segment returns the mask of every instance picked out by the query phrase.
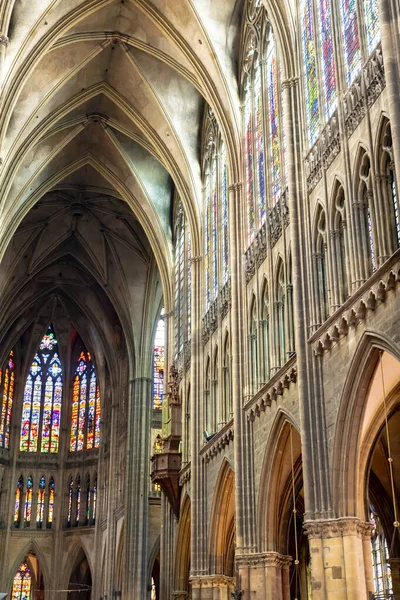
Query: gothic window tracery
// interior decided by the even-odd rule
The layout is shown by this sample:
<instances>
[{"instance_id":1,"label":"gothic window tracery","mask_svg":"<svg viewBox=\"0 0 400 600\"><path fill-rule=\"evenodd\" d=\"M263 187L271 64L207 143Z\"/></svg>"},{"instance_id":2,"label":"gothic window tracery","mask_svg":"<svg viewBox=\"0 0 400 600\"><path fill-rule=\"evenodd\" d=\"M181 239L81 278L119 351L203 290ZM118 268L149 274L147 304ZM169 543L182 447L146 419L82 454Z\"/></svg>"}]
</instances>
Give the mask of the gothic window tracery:
<instances>
[{"instance_id":1,"label":"gothic window tracery","mask_svg":"<svg viewBox=\"0 0 400 600\"><path fill-rule=\"evenodd\" d=\"M18 569L13 581L12 592L11 596L12 600L31 600L31 594L32 578L31 571L26 561L23 561Z\"/></svg>"},{"instance_id":2,"label":"gothic window tracery","mask_svg":"<svg viewBox=\"0 0 400 600\"><path fill-rule=\"evenodd\" d=\"M258 326L257 309L257 305L255 296L253 296L251 304L250 317L250 330L249 334L250 350L250 358L251 366L250 364L251 379L250 384L253 395L257 391L258 387L258 339L257 330Z\"/></svg>"},{"instance_id":3,"label":"gothic window tracery","mask_svg":"<svg viewBox=\"0 0 400 600\"><path fill-rule=\"evenodd\" d=\"M174 347L174 356L175 362L181 356L186 344L190 342L191 336L191 240L189 224L187 223L182 203L178 200L175 218L174 255L175 282L174 319L175 332Z\"/></svg>"},{"instance_id":4,"label":"gothic window tracery","mask_svg":"<svg viewBox=\"0 0 400 600\"><path fill-rule=\"evenodd\" d=\"M0 404L1 408L0 419L0 448L9 448L10 438L10 429L14 394L15 378L15 372L14 353L12 349L9 354L5 368L0 370Z\"/></svg>"},{"instance_id":5,"label":"gothic window tracery","mask_svg":"<svg viewBox=\"0 0 400 600\"><path fill-rule=\"evenodd\" d=\"M19 527L21 522L22 506L23 501L24 485L24 481L22 475L21 475L17 483L16 489L14 509L14 526Z\"/></svg>"},{"instance_id":6,"label":"gothic window tracery","mask_svg":"<svg viewBox=\"0 0 400 600\"><path fill-rule=\"evenodd\" d=\"M270 313L269 300L268 285L265 280L264 287L262 297L262 314L263 336L263 359L264 371L263 375L264 383L268 381L270 377Z\"/></svg>"},{"instance_id":7,"label":"gothic window tracery","mask_svg":"<svg viewBox=\"0 0 400 600\"><path fill-rule=\"evenodd\" d=\"M23 402L20 443L20 451L27 452L57 453L59 445L60 419L63 387L62 378L62 367L58 352L58 346L53 327L50 325L40 344L29 371L25 386Z\"/></svg>"},{"instance_id":8,"label":"gothic window tracery","mask_svg":"<svg viewBox=\"0 0 400 600\"><path fill-rule=\"evenodd\" d=\"M371 507L370 518L372 532L371 545L372 560L375 594L389 595L393 594L393 588L390 564L389 561L389 550L386 538L378 515L375 511L373 507Z\"/></svg>"},{"instance_id":9,"label":"gothic window tracery","mask_svg":"<svg viewBox=\"0 0 400 600\"><path fill-rule=\"evenodd\" d=\"M277 278L277 329L278 351L279 366L283 366L286 361L286 337L285 314L286 293L285 292L285 279L283 262L280 261Z\"/></svg>"},{"instance_id":10,"label":"gothic window tracery","mask_svg":"<svg viewBox=\"0 0 400 600\"><path fill-rule=\"evenodd\" d=\"M393 251L400 246L400 228L399 201L397 193L395 172L394 167L393 148L393 144L390 123L386 118L382 126L381 142L379 150L380 156L380 165L382 184L383 198L387 212L391 215L391 222L387 224L388 228L392 229L394 241L391 250Z\"/></svg>"},{"instance_id":11,"label":"gothic window tracery","mask_svg":"<svg viewBox=\"0 0 400 600\"><path fill-rule=\"evenodd\" d=\"M25 492L24 515L24 526L29 527L31 522L32 510L33 483L33 479L31 475L27 479Z\"/></svg>"},{"instance_id":12,"label":"gothic window tracery","mask_svg":"<svg viewBox=\"0 0 400 600\"><path fill-rule=\"evenodd\" d=\"M101 414L99 386L97 380L95 368L90 353L83 350L79 356L74 378L72 396L72 408L70 442L70 451L73 452L98 448L100 443L100 418Z\"/></svg>"},{"instance_id":13,"label":"gothic window tracery","mask_svg":"<svg viewBox=\"0 0 400 600\"><path fill-rule=\"evenodd\" d=\"M362 152L359 163L358 176L358 203L356 207L356 212L357 226L360 232L360 241L361 245L360 250L363 257L363 271L362 275L364 280L368 278L376 269L375 235L372 210L373 208L373 193L371 187L371 168L369 156L366 152Z\"/></svg>"},{"instance_id":14,"label":"gothic window tracery","mask_svg":"<svg viewBox=\"0 0 400 600\"><path fill-rule=\"evenodd\" d=\"M42 476L39 481L37 501L36 512L36 525L39 529L42 527L44 519L45 499L46 485L46 481L44 476Z\"/></svg>"},{"instance_id":15,"label":"gothic window tracery","mask_svg":"<svg viewBox=\"0 0 400 600\"><path fill-rule=\"evenodd\" d=\"M204 204L205 269L205 308L207 312L213 302L217 299L219 290L226 282L229 276L228 253L228 214L227 181L227 156L224 144L214 115L208 106L204 118L203 130L202 159L202 169Z\"/></svg>"},{"instance_id":16,"label":"gothic window tracery","mask_svg":"<svg viewBox=\"0 0 400 600\"><path fill-rule=\"evenodd\" d=\"M276 41L264 7L260 4L256 6L249 2L252 7L245 31L245 42L243 58L242 92L243 104L243 123L245 146L246 199L248 223L248 243L252 242L256 234L265 222L268 208L274 206L279 200L284 190L286 180L284 155L285 141L282 119L281 72Z\"/></svg>"},{"instance_id":17,"label":"gothic window tracery","mask_svg":"<svg viewBox=\"0 0 400 600\"><path fill-rule=\"evenodd\" d=\"M327 262L326 251L327 248L326 235L326 220L324 210L320 208L317 220L316 245L315 251L316 263L316 271L318 295L319 313L319 323L324 322L327 318L329 313L328 304Z\"/></svg>"},{"instance_id":18,"label":"gothic window tracery","mask_svg":"<svg viewBox=\"0 0 400 600\"><path fill-rule=\"evenodd\" d=\"M47 525L49 529L52 525L54 518L54 512L55 490L55 482L53 477L52 476L49 483L48 492L48 498L49 498L48 502Z\"/></svg>"},{"instance_id":19,"label":"gothic window tracery","mask_svg":"<svg viewBox=\"0 0 400 600\"><path fill-rule=\"evenodd\" d=\"M233 417L232 404L231 381L231 370L230 347L230 343L229 334L227 332L224 346L223 373L224 397L224 421L227 422Z\"/></svg>"},{"instance_id":20,"label":"gothic window tracery","mask_svg":"<svg viewBox=\"0 0 400 600\"><path fill-rule=\"evenodd\" d=\"M163 307L158 322L155 336L153 356L153 408L158 409L162 407L164 392L164 371L165 349L165 327L164 316L165 312Z\"/></svg>"},{"instance_id":21,"label":"gothic window tracery","mask_svg":"<svg viewBox=\"0 0 400 600\"><path fill-rule=\"evenodd\" d=\"M345 231L346 227L345 200L343 186L338 184L335 191L334 198L334 239L334 256L336 261L337 269L338 295L338 300L339 304L343 304L346 300L348 296L348 283L346 257L346 248Z\"/></svg>"}]
</instances>

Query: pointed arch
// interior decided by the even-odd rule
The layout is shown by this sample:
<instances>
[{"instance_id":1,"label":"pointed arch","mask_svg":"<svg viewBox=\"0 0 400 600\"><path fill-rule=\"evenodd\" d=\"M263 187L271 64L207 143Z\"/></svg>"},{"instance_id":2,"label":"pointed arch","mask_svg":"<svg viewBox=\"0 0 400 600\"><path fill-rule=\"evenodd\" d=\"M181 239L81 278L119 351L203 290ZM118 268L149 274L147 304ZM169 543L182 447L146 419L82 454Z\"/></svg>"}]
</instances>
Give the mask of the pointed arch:
<instances>
[{"instance_id":1,"label":"pointed arch","mask_svg":"<svg viewBox=\"0 0 400 600\"><path fill-rule=\"evenodd\" d=\"M249 385L250 394L255 394L258 389L258 312L257 301L255 293L253 292L251 297L249 317L249 329L248 333L249 345L249 358L250 362L249 367L249 374L250 378Z\"/></svg>"},{"instance_id":2,"label":"pointed arch","mask_svg":"<svg viewBox=\"0 0 400 600\"><path fill-rule=\"evenodd\" d=\"M265 451L259 486L257 509L257 518L259 534L258 544L261 552L272 550L280 552L285 555L288 551L287 546L287 531L290 518L290 511L294 507L289 505L291 488L288 483L291 479L291 460L290 431L292 427L293 454L297 488L300 484L301 472L301 448L299 430L299 426L286 410L279 408L273 421Z\"/></svg>"},{"instance_id":3,"label":"pointed arch","mask_svg":"<svg viewBox=\"0 0 400 600\"><path fill-rule=\"evenodd\" d=\"M375 215L376 213L372 184L371 161L369 151L361 144L359 144L355 162L354 179L354 195L355 203L353 206L355 225L359 232L358 241L358 252L360 256L361 281L365 281L377 269L377 231Z\"/></svg>"},{"instance_id":4,"label":"pointed arch","mask_svg":"<svg viewBox=\"0 0 400 600\"><path fill-rule=\"evenodd\" d=\"M176 590L189 591L190 559L191 516L191 503L189 495L186 493L181 504L178 528L176 539L176 554L174 580L174 589Z\"/></svg>"},{"instance_id":5,"label":"pointed arch","mask_svg":"<svg viewBox=\"0 0 400 600\"><path fill-rule=\"evenodd\" d=\"M224 459L220 469L216 485L214 490L209 529L210 534L209 543L210 568L212 573L233 577L233 564L232 547L234 547L235 527L235 504L234 489L235 481L234 472L228 460Z\"/></svg>"},{"instance_id":6,"label":"pointed arch","mask_svg":"<svg viewBox=\"0 0 400 600\"><path fill-rule=\"evenodd\" d=\"M286 280L284 262L282 257L279 253L276 264L275 271L275 297L276 315L275 313L276 349L277 365L280 367L284 365L287 359L286 348L286 341L287 327L285 315L286 309Z\"/></svg>"},{"instance_id":7,"label":"pointed arch","mask_svg":"<svg viewBox=\"0 0 400 600\"><path fill-rule=\"evenodd\" d=\"M373 376L379 362L380 352L386 353L394 359L394 367L398 361L400 382L400 347L385 335L366 331L360 339L347 373L341 397L335 429L332 465L333 479L332 487L333 493L333 505L337 515L342 516L362 516L364 512L364 482L359 479L364 477L366 461L365 452L361 445L365 429L364 423L366 418L370 419L372 415L367 415L367 400ZM375 435L381 426L381 421L376 419L370 430L370 436ZM393 375L398 373L392 367ZM364 455L360 454L363 449Z\"/></svg>"},{"instance_id":8,"label":"pointed arch","mask_svg":"<svg viewBox=\"0 0 400 600\"><path fill-rule=\"evenodd\" d=\"M75 560L72 567L69 578L68 589L70 590L68 595L71 600L89 600L91 596L93 576L88 557L82 545L81 548L75 556Z\"/></svg>"},{"instance_id":9,"label":"pointed arch","mask_svg":"<svg viewBox=\"0 0 400 600\"><path fill-rule=\"evenodd\" d=\"M11 591L14 577L19 567L23 561L29 559L30 556L35 557L38 562L43 578L44 590L50 580L50 566L47 564L45 555L42 551L40 547L34 539L30 539L27 543L20 551L17 556L13 561L9 574L7 584L7 589Z\"/></svg>"}]
</instances>

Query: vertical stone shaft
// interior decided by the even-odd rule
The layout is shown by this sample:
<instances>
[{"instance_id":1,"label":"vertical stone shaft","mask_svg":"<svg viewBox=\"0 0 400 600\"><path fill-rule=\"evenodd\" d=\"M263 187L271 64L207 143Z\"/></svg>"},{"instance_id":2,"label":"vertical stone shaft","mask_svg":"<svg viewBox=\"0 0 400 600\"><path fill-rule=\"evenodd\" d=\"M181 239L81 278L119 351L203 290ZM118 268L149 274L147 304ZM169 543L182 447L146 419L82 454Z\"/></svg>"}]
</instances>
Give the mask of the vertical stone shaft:
<instances>
[{"instance_id":1,"label":"vertical stone shaft","mask_svg":"<svg viewBox=\"0 0 400 600\"><path fill-rule=\"evenodd\" d=\"M149 443L151 396L151 378L141 377L130 380L126 472L126 499L125 503L126 525L126 563L124 587L124 598L146 598L147 590L147 561L148 517L149 467Z\"/></svg>"}]
</instances>

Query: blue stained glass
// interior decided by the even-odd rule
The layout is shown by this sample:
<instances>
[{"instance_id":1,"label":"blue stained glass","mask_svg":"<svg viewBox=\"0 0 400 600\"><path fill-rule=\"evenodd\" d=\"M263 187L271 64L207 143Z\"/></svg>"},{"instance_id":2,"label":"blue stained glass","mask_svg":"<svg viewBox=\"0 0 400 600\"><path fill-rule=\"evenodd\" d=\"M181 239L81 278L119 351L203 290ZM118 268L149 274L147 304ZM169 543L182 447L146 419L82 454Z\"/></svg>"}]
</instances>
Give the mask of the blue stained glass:
<instances>
[{"instance_id":1,"label":"blue stained glass","mask_svg":"<svg viewBox=\"0 0 400 600\"><path fill-rule=\"evenodd\" d=\"M279 116L278 93L277 66L275 54L275 44L272 37L270 44L267 60L268 84L269 111L270 131L270 149L271 171L272 191L273 205L279 200L281 193L280 153L279 126Z\"/></svg>"},{"instance_id":2,"label":"blue stained glass","mask_svg":"<svg viewBox=\"0 0 400 600\"><path fill-rule=\"evenodd\" d=\"M368 51L371 54L380 41L381 37L379 18L378 0L364 0L364 4L365 22L367 38Z\"/></svg>"},{"instance_id":3,"label":"blue stained glass","mask_svg":"<svg viewBox=\"0 0 400 600\"><path fill-rule=\"evenodd\" d=\"M217 233L218 224L217 201L217 165L216 158L214 155L212 165L212 206L211 208L212 212L211 216L212 222L212 242L213 248L212 259L213 281L213 299L215 300L218 295L218 264L217 260L218 256Z\"/></svg>"},{"instance_id":4,"label":"blue stained glass","mask_svg":"<svg viewBox=\"0 0 400 600\"><path fill-rule=\"evenodd\" d=\"M252 117L251 102L251 92L250 81L248 80L245 87L244 110L245 138L245 157L246 179L246 196L248 215L248 227L249 243L251 243L255 234L255 218L254 195L253 168L252 141L252 125L251 121Z\"/></svg>"},{"instance_id":5,"label":"blue stained glass","mask_svg":"<svg viewBox=\"0 0 400 600\"><path fill-rule=\"evenodd\" d=\"M228 244L228 207L227 184L227 163L225 146L222 143L221 156L221 191L222 213L222 227L223 227L222 244L223 277L223 281L225 284L228 279L229 275Z\"/></svg>"},{"instance_id":6,"label":"blue stained glass","mask_svg":"<svg viewBox=\"0 0 400 600\"><path fill-rule=\"evenodd\" d=\"M306 106L309 140L311 146L316 140L319 133L319 110L318 91L316 61L316 54L314 34L312 0L301 0L301 12L303 36L303 53L305 74L306 94Z\"/></svg>"},{"instance_id":7,"label":"blue stained glass","mask_svg":"<svg viewBox=\"0 0 400 600\"><path fill-rule=\"evenodd\" d=\"M254 77L254 91L256 112L255 116L256 126L256 158L258 178L258 205L260 224L261 225L265 222L266 214L265 189L265 167L264 146L263 113L261 81L261 69L259 64L257 64Z\"/></svg>"},{"instance_id":8,"label":"blue stained glass","mask_svg":"<svg viewBox=\"0 0 400 600\"><path fill-rule=\"evenodd\" d=\"M337 106L337 92L333 38L332 18L331 9L331 0L319 0L320 27L321 33L321 49L323 70L326 107L326 116L328 120L331 117Z\"/></svg>"},{"instance_id":9,"label":"blue stained glass","mask_svg":"<svg viewBox=\"0 0 400 600\"><path fill-rule=\"evenodd\" d=\"M347 76L348 84L351 84L360 71L361 65L361 51L356 6L356 0L341 0L340 2L342 22L342 27Z\"/></svg>"}]
</instances>

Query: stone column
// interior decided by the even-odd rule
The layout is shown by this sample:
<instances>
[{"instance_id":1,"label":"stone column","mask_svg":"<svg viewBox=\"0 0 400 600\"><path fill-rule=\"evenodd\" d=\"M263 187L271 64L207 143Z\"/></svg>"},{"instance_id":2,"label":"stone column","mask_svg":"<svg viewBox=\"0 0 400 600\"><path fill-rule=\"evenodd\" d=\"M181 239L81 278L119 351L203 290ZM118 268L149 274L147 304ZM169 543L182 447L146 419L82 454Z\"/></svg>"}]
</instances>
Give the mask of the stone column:
<instances>
[{"instance_id":1,"label":"stone column","mask_svg":"<svg viewBox=\"0 0 400 600\"><path fill-rule=\"evenodd\" d=\"M336 519L309 521L305 523L304 527L308 536L310 548L313 600L367 600L367 587L364 560L364 539L366 532L370 531L370 525L355 517L345 517Z\"/></svg>"},{"instance_id":2,"label":"stone column","mask_svg":"<svg viewBox=\"0 0 400 600\"><path fill-rule=\"evenodd\" d=\"M129 399L128 426L126 470L126 492L125 507L126 533L124 593L123 598L147 598L147 551L148 529L148 496L150 476L149 471L150 464L149 449L149 443L152 379L145 377L140 377L130 380Z\"/></svg>"},{"instance_id":3,"label":"stone column","mask_svg":"<svg viewBox=\"0 0 400 600\"><path fill-rule=\"evenodd\" d=\"M392 2L389 0L380 0L379 4L380 12L380 22L382 45L382 53L385 72L387 101L387 109L389 113L393 145L393 155L395 166L396 189L399 190L400 156L400 106L399 102L400 92L399 56L397 55L395 39L396 31L396 19L394 14L396 1Z\"/></svg>"},{"instance_id":4,"label":"stone column","mask_svg":"<svg viewBox=\"0 0 400 600\"><path fill-rule=\"evenodd\" d=\"M190 424L191 430L190 434L191 444L191 493L190 497L191 503L191 577L197 577L204 574L206 555L206 540L204 518L204 493L202 463L199 454L203 437L203 419L202 360L203 349L201 336L202 332L201 305L202 299L202 269L201 256L191 258L192 296L192 311L191 320L192 324L191 345L191 417ZM195 600L197 591L193 591L193 600Z\"/></svg>"},{"instance_id":5,"label":"stone column","mask_svg":"<svg viewBox=\"0 0 400 600\"><path fill-rule=\"evenodd\" d=\"M264 553L255 553L236 557L236 563L239 576L239 589L243 591L243 597L258 600L290 600L290 592L289 569L293 557L282 555L273 551Z\"/></svg>"},{"instance_id":6,"label":"stone column","mask_svg":"<svg viewBox=\"0 0 400 600\"><path fill-rule=\"evenodd\" d=\"M211 600L231 600L231 594L235 585L235 579L224 575L211 575L209 576L203 576L194 578L191 580L192 586L192 599Z\"/></svg>"}]
</instances>

